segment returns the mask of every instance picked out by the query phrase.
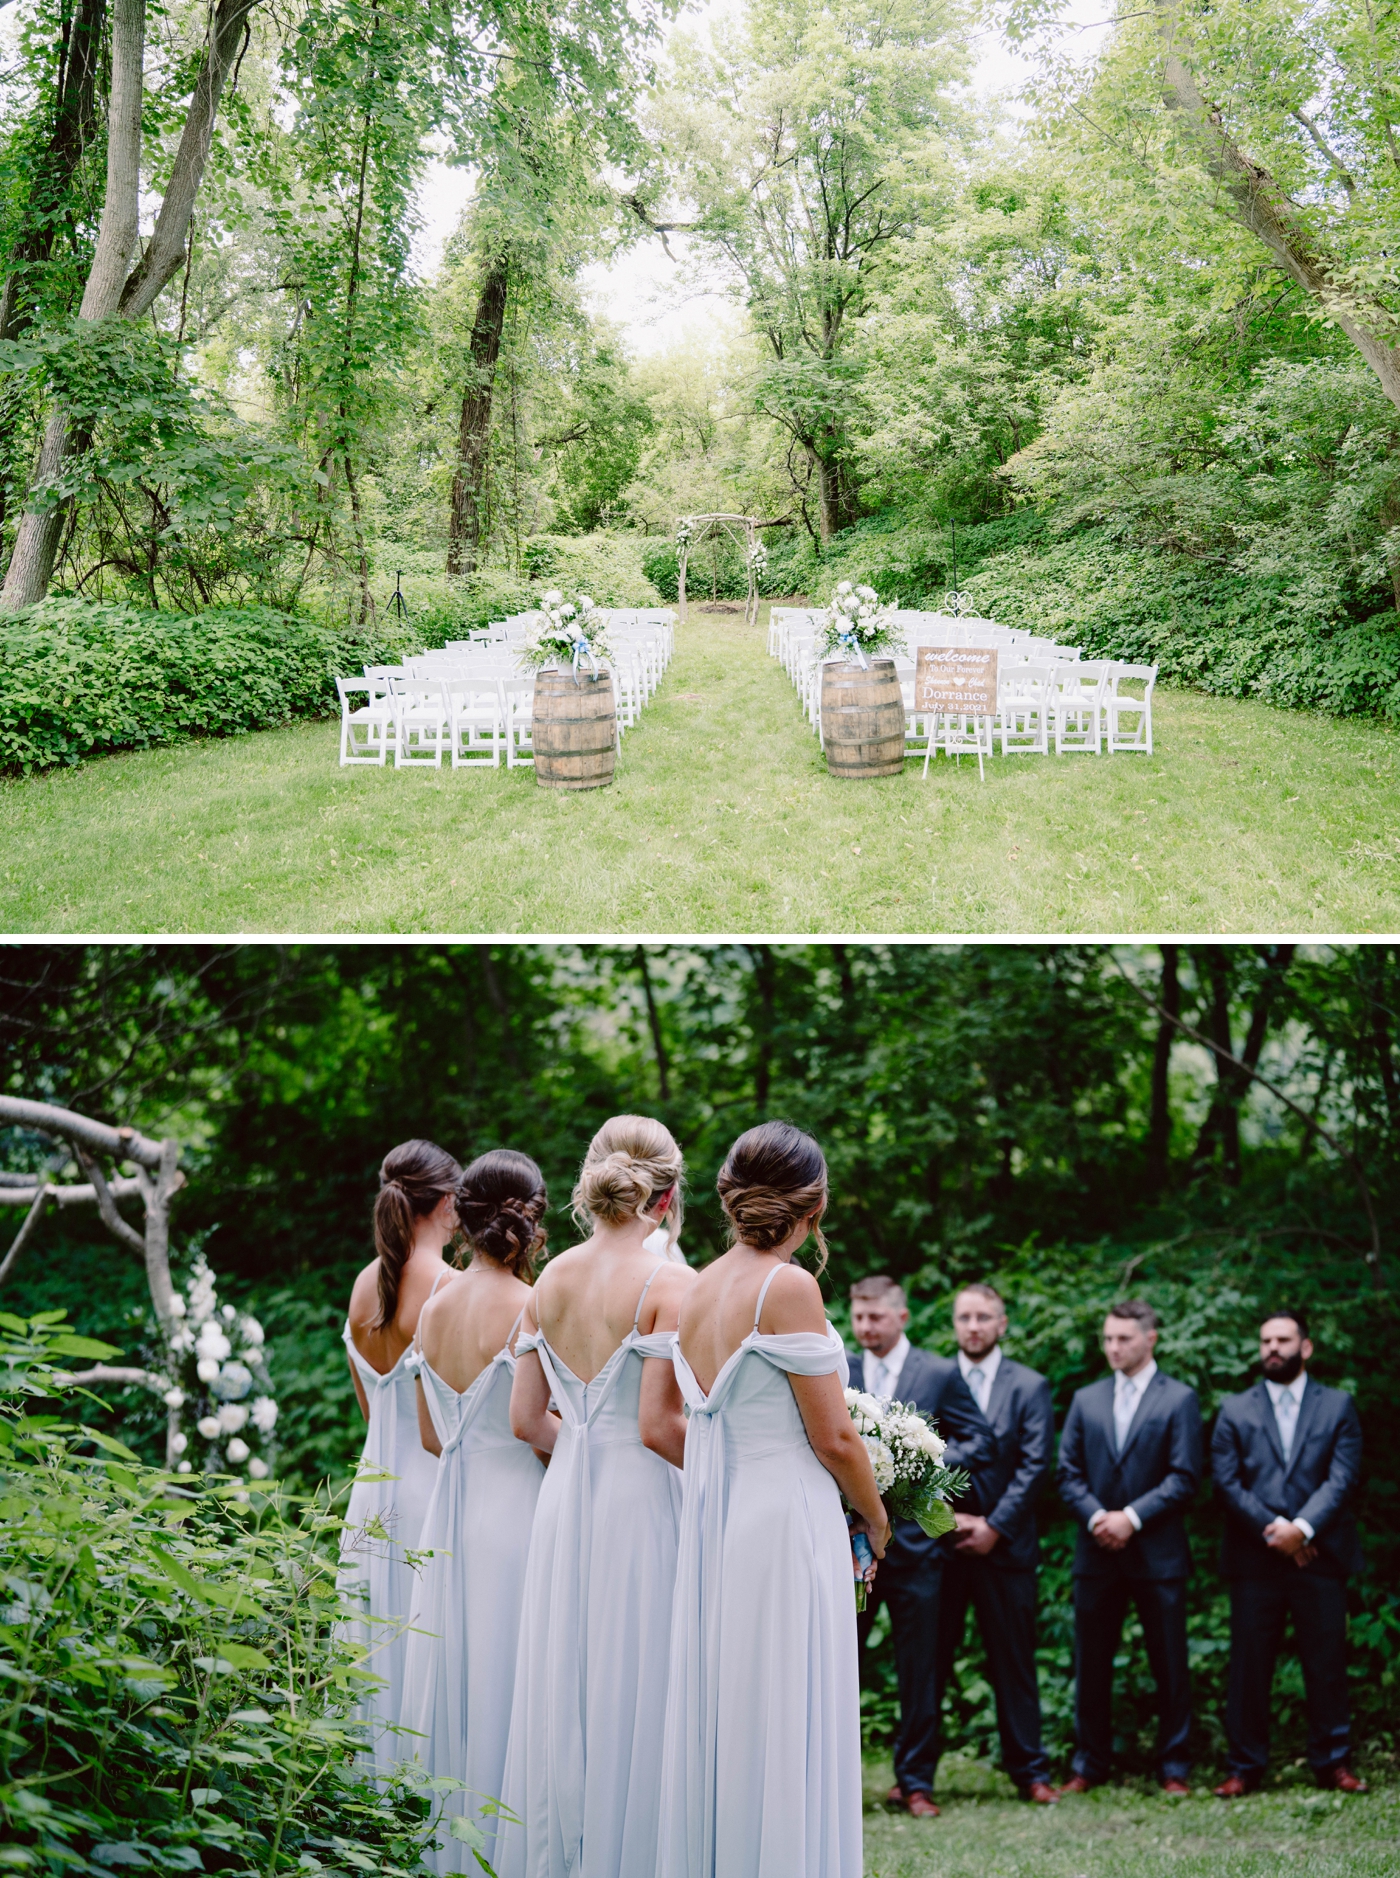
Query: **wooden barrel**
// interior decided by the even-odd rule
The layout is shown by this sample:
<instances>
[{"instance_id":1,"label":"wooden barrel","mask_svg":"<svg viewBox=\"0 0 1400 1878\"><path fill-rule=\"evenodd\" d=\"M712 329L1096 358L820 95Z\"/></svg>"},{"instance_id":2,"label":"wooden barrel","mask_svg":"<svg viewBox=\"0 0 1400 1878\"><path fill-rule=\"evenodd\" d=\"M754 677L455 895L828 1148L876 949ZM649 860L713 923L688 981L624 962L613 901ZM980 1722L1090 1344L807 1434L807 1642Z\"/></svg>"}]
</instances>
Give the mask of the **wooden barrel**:
<instances>
[{"instance_id":1,"label":"wooden barrel","mask_svg":"<svg viewBox=\"0 0 1400 1878\"><path fill-rule=\"evenodd\" d=\"M823 666L821 701L822 740L830 775L856 780L902 773L905 757L905 715L901 690L893 659L872 658L868 671L852 664L830 663Z\"/></svg>"},{"instance_id":2,"label":"wooden barrel","mask_svg":"<svg viewBox=\"0 0 1400 1878\"><path fill-rule=\"evenodd\" d=\"M617 737L615 705L611 673L579 671L577 682L572 671L542 670L536 676L533 701L532 736L536 779L541 786L558 789L581 790L605 786L614 779Z\"/></svg>"}]
</instances>

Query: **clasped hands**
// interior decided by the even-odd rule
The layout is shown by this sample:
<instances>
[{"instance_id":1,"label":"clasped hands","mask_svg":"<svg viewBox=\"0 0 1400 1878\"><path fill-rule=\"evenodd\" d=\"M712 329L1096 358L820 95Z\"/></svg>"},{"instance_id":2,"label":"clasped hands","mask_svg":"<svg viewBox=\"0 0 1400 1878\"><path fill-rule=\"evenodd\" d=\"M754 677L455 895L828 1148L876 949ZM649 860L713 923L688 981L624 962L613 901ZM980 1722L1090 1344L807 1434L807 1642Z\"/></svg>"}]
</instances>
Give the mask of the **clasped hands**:
<instances>
[{"instance_id":1,"label":"clasped hands","mask_svg":"<svg viewBox=\"0 0 1400 1878\"><path fill-rule=\"evenodd\" d=\"M1306 1568L1317 1556L1317 1547L1308 1542L1301 1528L1287 1518L1280 1516L1270 1521L1263 1530L1264 1540L1271 1548L1291 1557L1299 1568Z\"/></svg>"},{"instance_id":2,"label":"clasped hands","mask_svg":"<svg viewBox=\"0 0 1400 1878\"><path fill-rule=\"evenodd\" d=\"M957 1534L954 1549L957 1553L984 1556L991 1552L1002 1536L982 1515L958 1512L954 1515Z\"/></svg>"},{"instance_id":3,"label":"clasped hands","mask_svg":"<svg viewBox=\"0 0 1400 1878\"><path fill-rule=\"evenodd\" d=\"M1114 1552L1124 1549L1134 1536L1137 1529L1124 1510L1104 1511L1097 1516L1091 1529L1091 1534L1097 1544L1103 1549Z\"/></svg>"}]
</instances>

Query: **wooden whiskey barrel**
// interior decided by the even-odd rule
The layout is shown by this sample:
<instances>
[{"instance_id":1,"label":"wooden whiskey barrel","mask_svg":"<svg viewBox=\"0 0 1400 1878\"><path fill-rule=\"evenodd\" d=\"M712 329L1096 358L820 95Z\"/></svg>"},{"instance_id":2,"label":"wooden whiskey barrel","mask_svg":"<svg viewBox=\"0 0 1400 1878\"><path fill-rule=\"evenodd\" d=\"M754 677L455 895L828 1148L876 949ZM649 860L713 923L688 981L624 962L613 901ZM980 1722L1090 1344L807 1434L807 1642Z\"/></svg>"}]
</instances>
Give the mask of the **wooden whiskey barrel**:
<instances>
[{"instance_id":1,"label":"wooden whiskey barrel","mask_svg":"<svg viewBox=\"0 0 1400 1878\"><path fill-rule=\"evenodd\" d=\"M867 671L854 664L830 663L823 666L821 701L822 740L830 774L855 781L902 773L905 757L905 716L901 690L893 659L872 658Z\"/></svg>"},{"instance_id":2,"label":"wooden whiskey barrel","mask_svg":"<svg viewBox=\"0 0 1400 1878\"><path fill-rule=\"evenodd\" d=\"M612 673L579 671L577 684L572 670L542 670L536 676L533 701L532 736L536 779L541 786L558 789L581 790L605 786L614 779L617 737Z\"/></svg>"}]
</instances>

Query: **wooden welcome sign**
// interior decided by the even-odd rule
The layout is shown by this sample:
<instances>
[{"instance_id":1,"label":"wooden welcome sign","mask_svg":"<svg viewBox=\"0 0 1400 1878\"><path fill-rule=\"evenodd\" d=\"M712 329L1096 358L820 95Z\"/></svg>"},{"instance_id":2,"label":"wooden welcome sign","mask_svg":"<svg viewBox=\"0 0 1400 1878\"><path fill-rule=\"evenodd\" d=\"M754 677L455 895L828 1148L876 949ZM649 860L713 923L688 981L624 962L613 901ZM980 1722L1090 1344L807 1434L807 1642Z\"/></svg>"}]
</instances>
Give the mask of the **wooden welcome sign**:
<instances>
[{"instance_id":1,"label":"wooden welcome sign","mask_svg":"<svg viewBox=\"0 0 1400 1878\"><path fill-rule=\"evenodd\" d=\"M997 710L998 656L996 649L977 647L937 647L922 645L917 648L914 700L915 714L958 713L980 717L994 716Z\"/></svg>"}]
</instances>

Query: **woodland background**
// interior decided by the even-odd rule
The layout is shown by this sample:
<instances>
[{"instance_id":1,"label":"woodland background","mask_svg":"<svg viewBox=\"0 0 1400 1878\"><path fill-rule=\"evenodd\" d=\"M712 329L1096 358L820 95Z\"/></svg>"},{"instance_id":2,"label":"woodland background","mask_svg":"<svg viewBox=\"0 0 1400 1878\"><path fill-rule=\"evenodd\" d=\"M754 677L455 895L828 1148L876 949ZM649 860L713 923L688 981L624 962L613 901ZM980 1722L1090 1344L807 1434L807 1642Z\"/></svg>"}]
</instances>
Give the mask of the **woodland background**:
<instances>
[{"instance_id":1,"label":"woodland background","mask_svg":"<svg viewBox=\"0 0 1400 1878\"><path fill-rule=\"evenodd\" d=\"M1205 1412L1254 1378L1260 1312L1286 1302L1311 1312L1319 1378L1355 1392L1367 1439L1360 1506L1370 1570L1352 1586L1351 1673L1362 1762L1393 1767L1400 1652L1400 1368L1395 1359L1400 1132L1400 956L1394 946L754 946L11 947L0 959L0 1036L6 1088L183 1139L190 1185L176 1202L175 1265L204 1248L224 1296L256 1310L271 1338L284 1478L304 1486L346 1477L362 1433L339 1333L353 1275L373 1253L369 1222L379 1160L393 1142L424 1133L465 1159L496 1143L527 1149L547 1172L553 1248L569 1244L568 1195L588 1138L608 1114L635 1107L660 1115L683 1142L691 1188L682 1243L698 1263L724 1243L713 1180L731 1139L760 1117L783 1114L816 1133L832 1166L827 1297L838 1323L854 1277L891 1270L910 1288L916 1339L949 1352L949 1295L961 1281L992 1276L1009 1297L1012 1352L1052 1377L1060 1424L1073 1389L1103 1372L1097 1339L1104 1307L1127 1290L1150 1298L1163 1313L1162 1363L1201 1390ZM8 1313L67 1308L73 1327L138 1356L150 1331L142 1270L91 1220L51 1213L0 1297ZM1227 1631L1224 1590L1214 1565L1219 1519L1206 1486L1193 1512L1192 1644L1199 1753L1218 1757ZM1057 1756L1070 1740L1070 1522L1051 1491L1042 1502L1042 1694ZM991 1758L995 1717L978 1647L970 1636L952 1699L952 1745ZM1119 1726L1128 1766L1150 1767L1150 1689L1140 1638L1130 1626ZM113 1393L105 1428L156 1460L159 1412L135 1391ZM1301 1674L1290 1656L1279 1681L1280 1766L1302 1753ZM892 1661L881 1642L864 1699L870 1740L887 1740L894 1712ZM1161 1017L1162 1007L1265 1077L1297 1110ZM6 1166L44 1163L37 1137L11 1136ZM1377 1264L1367 1202L1380 1224Z\"/></svg>"},{"instance_id":2,"label":"woodland background","mask_svg":"<svg viewBox=\"0 0 1400 1878\"><path fill-rule=\"evenodd\" d=\"M216 731L324 705L327 670L520 607L552 580L619 602L674 594L676 517L719 507L764 518L768 593L823 595L845 574L908 603L938 604L954 573L977 609L1222 692L1339 711L1400 710L1400 294L1394 233L1400 200L1400 48L1394 14L1365 0L1160 1L1122 12L1096 60L1067 58L1049 0L980 13L957 0L759 0L702 24L615 0L488 0L221 1L207 35L205 8L134 0L15 0L0 79L0 547L21 737L4 748L7 765L71 760L84 739L65 719L75 693L123 692L168 656L151 638L193 619L210 671L168 653L191 723ZM580 287L588 263L657 237L675 245L680 280L729 295L735 311L667 351L636 360ZM974 32L992 23L1037 53L1036 78L1016 114L968 89ZM434 160L470 170L474 194L438 269L415 261L425 178ZM691 592L740 592L738 560L718 549L697 555ZM135 136L108 108L122 82L141 91ZM414 618L406 636L384 610L400 569ZM144 736L179 735L152 706Z\"/></svg>"}]
</instances>

